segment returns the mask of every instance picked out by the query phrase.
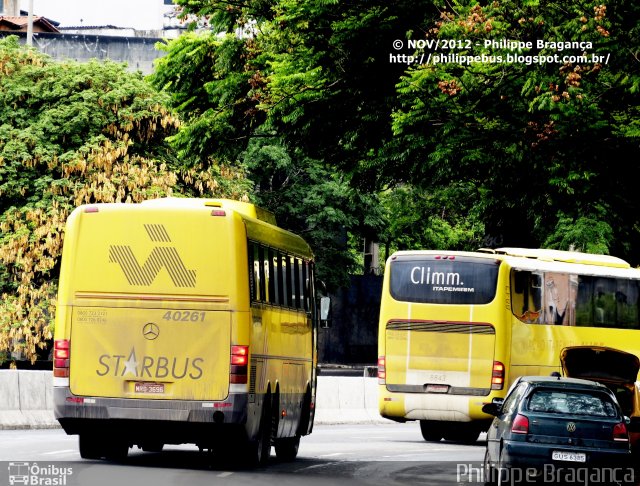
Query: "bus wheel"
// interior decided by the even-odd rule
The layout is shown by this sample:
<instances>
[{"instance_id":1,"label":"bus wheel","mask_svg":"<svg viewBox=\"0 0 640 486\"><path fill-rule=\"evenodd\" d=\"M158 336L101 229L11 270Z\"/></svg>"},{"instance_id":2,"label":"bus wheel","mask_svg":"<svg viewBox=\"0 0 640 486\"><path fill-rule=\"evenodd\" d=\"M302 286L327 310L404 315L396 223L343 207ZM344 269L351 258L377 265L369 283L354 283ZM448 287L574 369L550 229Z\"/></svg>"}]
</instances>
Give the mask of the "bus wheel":
<instances>
[{"instance_id":1,"label":"bus wheel","mask_svg":"<svg viewBox=\"0 0 640 486\"><path fill-rule=\"evenodd\" d=\"M250 440L247 446L247 462L250 467L263 467L268 465L271 449L271 443L273 423L273 419L271 409L271 394L266 394L262 408L258 433L256 439Z\"/></svg>"},{"instance_id":2,"label":"bus wheel","mask_svg":"<svg viewBox=\"0 0 640 486\"><path fill-rule=\"evenodd\" d=\"M101 448L101 442L94 434L86 433L81 433L79 436L79 448L80 456L84 459L100 459L103 455Z\"/></svg>"},{"instance_id":3,"label":"bus wheel","mask_svg":"<svg viewBox=\"0 0 640 486\"><path fill-rule=\"evenodd\" d=\"M458 424L453 423L445 429L444 436L445 440L466 444L472 444L476 442L480 434L480 429L474 425L462 423Z\"/></svg>"},{"instance_id":4,"label":"bus wheel","mask_svg":"<svg viewBox=\"0 0 640 486\"><path fill-rule=\"evenodd\" d=\"M292 461L297 457L299 446L300 440L300 436L296 435L295 437L278 439L275 442L275 449L276 455L279 460L287 462Z\"/></svg>"},{"instance_id":5,"label":"bus wheel","mask_svg":"<svg viewBox=\"0 0 640 486\"><path fill-rule=\"evenodd\" d=\"M104 455L106 459L111 461L118 462L124 461L127 458L129 446L126 440L121 438L114 438L109 438L104 446Z\"/></svg>"},{"instance_id":6,"label":"bus wheel","mask_svg":"<svg viewBox=\"0 0 640 486\"><path fill-rule=\"evenodd\" d=\"M420 427L422 435L425 441L430 442L439 442L443 437L443 428L441 424L437 422L426 420L420 420Z\"/></svg>"},{"instance_id":7,"label":"bus wheel","mask_svg":"<svg viewBox=\"0 0 640 486\"><path fill-rule=\"evenodd\" d=\"M301 418L298 426L297 435L301 436L309 434L309 426L311 418L311 391L307 388L302 404Z\"/></svg>"},{"instance_id":8,"label":"bus wheel","mask_svg":"<svg viewBox=\"0 0 640 486\"><path fill-rule=\"evenodd\" d=\"M141 447L141 449L145 452L153 452L157 453L162 451L164 446L165 445L161 442L144 442Z\"/></svg>"}]
</instances>

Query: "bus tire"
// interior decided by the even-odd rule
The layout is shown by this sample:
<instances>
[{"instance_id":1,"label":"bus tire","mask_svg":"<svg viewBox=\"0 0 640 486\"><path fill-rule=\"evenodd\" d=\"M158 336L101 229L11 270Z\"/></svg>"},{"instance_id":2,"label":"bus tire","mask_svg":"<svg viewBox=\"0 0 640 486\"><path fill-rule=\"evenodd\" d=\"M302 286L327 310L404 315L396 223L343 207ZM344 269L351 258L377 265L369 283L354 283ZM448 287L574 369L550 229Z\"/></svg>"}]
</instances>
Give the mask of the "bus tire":
<instances>
[{"instance_id":1,"label":"bus tire","mask_svg":"<svg viewBox=\"0 0 640 486\"><path fill-rule=\"evenodd\" d=\"M275 449L276 455L278 459L284 462L288 462L292 461L296 458L298 453L300 440L300 436L298 434L294 437L278 439L275 442Z\"/></svg>"},{"instance_id":2,"label":"bus tire","mask_svg":"<svg viewBox=\"0 0 640 486\"><path fill-rule=\"evenodd\" d=\"M424 420L420 420L420 427L422 435L425 441L430 442L439 442L443 437L443 428L440 423L433 421Z\"/></svg>"},{"instance_id":3,"label":"bus tire","mask_svg":"<svg viewBox=\"0 0 640 486\"><path fill-rule=\"evenodd\" d=\"M161 442L144 442L141 447L141 449L145 452L151 452L158 453L162 451L164 446L165 445Z\"/></svg>"},{"instance_id":4,"label":"bus tire","mask_svg":"<svg viewBox=\"0 0 640 486\"><path fill-rule=\"evenodd\" d=\"M309 426L311 418L311 392L309 388L307 388L303 399L301 411L301 416L300 421L298 426L297 435L300 436L307 435L309 432Z\"/></svg>"},{"instance_id":5,"label":"bus tire","mask_svg":"<svg viewBox=\"0 0 640 486\"><path fill-rule=\"evenodd\" d=\"M444 440L465 444L472 444L476 442L480 434L480 428L473 424L463 423L453 423L448 427L444 429Z\"/></svg>"},{"instance_id":6,"label":"bus tire","mask_svg":"<svg viewBox=\"0 0 640 486\"><path fill-rule=\"evenodd\" d=\"M124 439L114 439L116 438L110 440L105 446L105 450L104 454L106 459L111 461L118 462L124 461L128 455L128 451L129 447L127 443Z\"/></svg>"},{"instance_id":7,"label":"bus tire","mask_svg":"<svg viewBox=\"0 0 640 486\"><path fill-rule=\"evenodd\" d=\"M81 458L86 459L100 459L103 455L101 448L101 441L92 434L85 432L79 434L79 450Z\"/></svg>"},{"instance_id":8,"label":"bus tire","mask_svg":"<svg viewBox=\"0 0 640 486\"><path fill-rule=\"evenodd\" d=\"M271 449L271 445L273 425L273 419L271 397L269 392L265 397L262 407L258 432L255 439L249 441L247 445L247 463L249 467L264 467L268 465Z\"/></svg>"}]
</instances>

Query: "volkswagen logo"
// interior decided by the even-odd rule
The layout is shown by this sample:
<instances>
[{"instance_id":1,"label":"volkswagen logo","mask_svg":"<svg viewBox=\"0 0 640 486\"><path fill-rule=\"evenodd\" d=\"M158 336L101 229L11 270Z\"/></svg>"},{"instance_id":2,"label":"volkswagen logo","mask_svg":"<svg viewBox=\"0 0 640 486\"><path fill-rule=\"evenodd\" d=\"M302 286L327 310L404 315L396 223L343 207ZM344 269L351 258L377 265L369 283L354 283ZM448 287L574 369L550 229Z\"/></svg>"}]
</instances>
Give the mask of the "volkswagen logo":
<instances>
[{"instance_id":1,"label":"volkswagen logo","mask_svg":"<svg viewBox=\"0 0 640 486\"><path fill-rule=\"evenodd\" d=\"M143 330L143 335L145 339L150 340L155 340L158 336L160 331L158 325L154 323L148 323L144 325Z\"/></svg>"},{"instance_id":2,"label":"volkswagen logo","mask_svg":"<svg viewBox=\"0 0 640 486\"><path fill-rule=\"evenodd\" d=\"M572 422L569 422L567 425L567 431L570 432L575 432L576 428L576 424Z\"/></svg>"}]
</instances>

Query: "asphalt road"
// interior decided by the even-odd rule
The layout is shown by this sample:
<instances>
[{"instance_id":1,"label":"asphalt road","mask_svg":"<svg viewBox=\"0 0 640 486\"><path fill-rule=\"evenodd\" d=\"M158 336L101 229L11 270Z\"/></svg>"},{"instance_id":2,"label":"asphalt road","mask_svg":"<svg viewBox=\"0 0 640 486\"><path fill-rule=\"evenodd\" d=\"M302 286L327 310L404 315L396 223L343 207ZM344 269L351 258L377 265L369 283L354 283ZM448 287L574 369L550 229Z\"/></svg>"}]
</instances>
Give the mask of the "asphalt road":
<instances>
[{"instance_id":1,"label":"asphalt road","mask_svg":"<svg viewBox=\"0 0 640 486\"><path fill-rule=\"evenodd\" d=\"M187 485L275 485L279 486L350 485L410 485L479 484L479 467L484 455L485 442L481 439L474 445L463 445L444 442L428 443L423 440L416 422L404 424L357 425L317 425L311 435L302 439L297 460L286 463L278 461L273 452L269 467L249 470L226 464L192 446L168 446L160 453L147 453L136 449L130 451L128 459L123 463L81 460L77 447L77 436L68 436L61 430L0 430L0 485L9 484L10 479L21 481L24 473L29 475L29 484L70 486Z\"/></svg>"}]
</instances>

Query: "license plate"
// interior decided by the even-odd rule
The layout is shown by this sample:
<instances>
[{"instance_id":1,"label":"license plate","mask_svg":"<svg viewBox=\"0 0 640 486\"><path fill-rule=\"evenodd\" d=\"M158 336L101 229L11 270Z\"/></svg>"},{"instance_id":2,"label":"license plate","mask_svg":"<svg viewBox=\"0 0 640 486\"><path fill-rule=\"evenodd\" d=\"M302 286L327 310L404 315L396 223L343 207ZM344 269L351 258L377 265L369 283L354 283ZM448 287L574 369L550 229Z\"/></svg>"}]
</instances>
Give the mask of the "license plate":
<instances>
[{"instance_id":1,"label":"license plate","mask_svg":"<svg viewBox=\"0 0 640 486\"><path fill-rule=\"evenodd\" d=\"M586 453L579 453L563 451L552 451L552 459L554 460L572 462L586 462Z\"/></svg>"},{"instance_id":2,"label":"license plate","mask_svg":"<svg viewBox=\"0 0 640 486\"><path fill-rule=\"evenodd\" d=\"M136 393L160 394L164 394L164 384L162 383L136 382L134 388Z\"/></svg>"},{"instance_id":3,"label":"license plate","mask_svg":"<svg viewBox=\"0 0 640 486\"><path fill-rule=\"evenodd\" d=\"M431 393L448 393L449 389L448 385L431 384L426 386L426 392Z\"/></svg>"}]
</instances>

